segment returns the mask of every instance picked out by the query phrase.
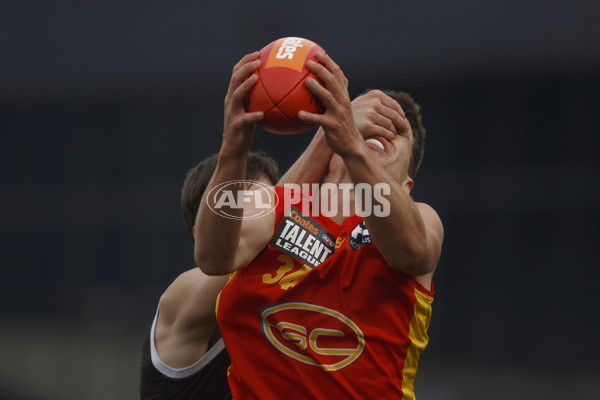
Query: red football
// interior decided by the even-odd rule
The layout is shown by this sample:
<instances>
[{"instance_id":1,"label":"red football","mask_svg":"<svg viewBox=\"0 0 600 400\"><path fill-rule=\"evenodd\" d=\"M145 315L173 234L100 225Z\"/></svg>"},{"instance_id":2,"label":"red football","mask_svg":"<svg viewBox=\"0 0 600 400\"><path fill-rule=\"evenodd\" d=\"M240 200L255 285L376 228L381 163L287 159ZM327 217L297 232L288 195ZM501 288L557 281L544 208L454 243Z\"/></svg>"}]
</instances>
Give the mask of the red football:
<instances>
[{"instance_id":1,"label":"red football","mask_svg":"<svg viewBox=\"0 0 600 400\"><path fill-rule=\"evenodd\" d=\"M276 40L264 47L260 52L261 65L256 72L258 80L246 101L246 110L250 112L264 111L264 118L259 124L264 129L277 134L293 134L305 131L313 127L300 121L297 116L299 111L303 110L312 113L323 113L325 109L320 100L306 88L305 81L309 76L321 81L304 66L309 59L316 61L314 56L317 52L326 53L321 47L312 41L297 37L287 37Z\"/></svg>"}]
</instances>

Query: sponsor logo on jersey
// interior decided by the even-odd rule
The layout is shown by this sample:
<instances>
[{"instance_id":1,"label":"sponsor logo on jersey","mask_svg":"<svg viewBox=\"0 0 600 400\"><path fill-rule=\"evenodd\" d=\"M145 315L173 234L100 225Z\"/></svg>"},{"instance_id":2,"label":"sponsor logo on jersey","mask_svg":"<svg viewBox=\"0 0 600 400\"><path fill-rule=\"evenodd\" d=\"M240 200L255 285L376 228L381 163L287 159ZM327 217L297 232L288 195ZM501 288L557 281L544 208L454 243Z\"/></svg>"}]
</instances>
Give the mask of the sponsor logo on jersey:
<instances>
[{"instance_id":1,"label":"sponsor logo on jersey","mask_svg":"<svg viewBox=\"0 0 600 400\"><path fill-rule=\"evenodd\" d=\"M271 246L300 261L313 268L320 264L333 254L335 243L331 235L314 220L302 214L298 208L290 207L286 212L285 216L281 222L271 242Z\"/></svg>"},{"instance_id":2,"label":"sponsor logo on jersey","mask_svg":"<svg viewBox=\"0 0 600 400\"><path fill-rule=\"evenodd\" d=\"M295 37L281 38L276 42L272 48L266 63L265 68L278 67L283 67L301 71L309 52L316 44L310 40Z\"/></svg>"},{"instance_id":3,"label":"sponsor logo on jersey","mask_svg":"<svg viewBox=\"0 0 600 400\"><path fill-rule=\"evenodd\" d=\"M356 324L349 318L336 310L304 302L288 302L264 308L261 312L262 329L267 340L280 352L298 361L308 364L318 366L325 371L334 371L346 367L357 359L361 354L365 346L364 334Z\"/></svg>"},{"instance_id":4,"label":"sponsor logo on jersey","mask_svg":"<svg viewBox=\"0 0 600 400\"><path fill-rule=\"evenodd\" d=\"M323 233L321 236L323 240L326 244L327 246L334 247L335 245L335 241L334 243L332 236L327 233Z\"/></svg>"},{"instance_id":5,"label":"sponsor logo on jersey","mask_svg":"<svg viewBox=\"0 0 600 400\"><path fill-rule=\"evenodd\" d=\"M349 245L352 249L357 250L363 245L370 245L374 243L370 235L365 223L361 222L358 226L354 228L349 237Z\"/></svg>"}]
</instances>

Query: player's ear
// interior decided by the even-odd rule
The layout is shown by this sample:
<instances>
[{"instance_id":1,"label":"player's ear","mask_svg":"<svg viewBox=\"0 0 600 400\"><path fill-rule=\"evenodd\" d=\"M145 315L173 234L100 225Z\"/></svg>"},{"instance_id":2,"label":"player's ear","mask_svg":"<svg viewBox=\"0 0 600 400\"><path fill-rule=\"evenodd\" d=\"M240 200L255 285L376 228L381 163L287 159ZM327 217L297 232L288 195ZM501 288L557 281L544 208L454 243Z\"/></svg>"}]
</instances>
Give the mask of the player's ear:
<instances>
[{"instance_id":1,"label":"player's ear","mask_svg":"<svg viewBox=\"0 0 600 400\"><path fill-rule=\"evenodd\" d=\"M407 188L409 192L409 194L414 185L414 180L412 178L408 177L405 181L404 184Z\"/></svg>"},{"instance_id":2,"label":"player's ear","mask_svg":"<svg viewBox=\"0 0 600 400\"><path fill-rule=\"evenodd\" d=\"M194 241L195 241L196 237L195 223L192 228L192 233Z\"/></svg>"}]
</instances>

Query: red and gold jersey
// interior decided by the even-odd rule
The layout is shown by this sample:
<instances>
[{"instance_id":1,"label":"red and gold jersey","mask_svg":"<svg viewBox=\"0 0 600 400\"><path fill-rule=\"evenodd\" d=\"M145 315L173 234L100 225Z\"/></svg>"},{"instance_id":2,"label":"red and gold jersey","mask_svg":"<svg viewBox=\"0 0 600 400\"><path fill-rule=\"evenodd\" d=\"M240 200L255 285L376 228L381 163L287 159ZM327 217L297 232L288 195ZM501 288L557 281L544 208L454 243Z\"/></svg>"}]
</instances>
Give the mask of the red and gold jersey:
<instances>
[{"instance_id":1,"label":"red and gold jersey","mask_svg":"<svg viewBox=\"0 0 600 400\"><path fill-rule=\"evenodd\" d=\"M427 330L429 324L433 294L408 275L387 265L373 242L365 224L359 216L348 217L340 226L325 216L302 215L300 203L283 210L285 191L277 186L276 192L280 200L276 210L276 232L268 246L252 263L235 273L220 295L217 310L217 316L224 341L232 362L229 372L229 383L234 399L326 399L414 399L413 384L419 356L428 342Z\"/></svg>"}]
</instances>

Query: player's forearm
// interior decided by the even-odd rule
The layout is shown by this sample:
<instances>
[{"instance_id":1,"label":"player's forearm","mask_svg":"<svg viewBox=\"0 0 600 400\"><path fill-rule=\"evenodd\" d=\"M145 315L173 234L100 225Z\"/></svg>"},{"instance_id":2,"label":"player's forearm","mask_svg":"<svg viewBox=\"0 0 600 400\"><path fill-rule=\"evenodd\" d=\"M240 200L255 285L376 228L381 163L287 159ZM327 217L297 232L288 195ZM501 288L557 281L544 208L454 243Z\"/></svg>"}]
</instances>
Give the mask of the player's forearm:
<instances>
[{"instance_id":1,"label":"player's forearm","mask_svg":"<svg viewBox=\"0 0 600 400\"><path fill-rule=\"evenodd\" d=\"M426 261L428 252L426 229L420 213L416 205L410 196L408 187L402 185L392 178L389 173L363 150L343 158L351 178L354 184L365 183L369 184L372 189L371 196L372 211L377 207L380 212L373 212L365 218L368 229L382 255L391 267L401 270L413 276L420 275L430 272ZM376 192L375 187L378 183L380 188L384 188L387 192ZM379 201L382 196L385 201Z\"/></svg>"},{"instance_id":2,"label":"player's forearm","mask_svg":"<svg viewBox=\"0 0 600 400\"><path fill-rule=\"evenodd\" d=\"M298 184L307 183L319 183L321 180L327 168L332 155L332 151L327 144L324 136L323 129L319 128L307 148L298 159L281 178L277 185L283 185L287 183L294 183Z\"/></svg>"},{"instance_id":3,"label":"player's forearm","mask_svg":"<svg viewBox=\"0 0 600 400\"><path fill-rule=\"evenodd\" d=\"M242 207L235 207L237 202L223 201L229 199L237 199L237 190L244 190L244 185L226 185L227 192L215 190L219 185L232 181L245 179L246 155L232 155L221 152L216 170L208 186L200 204L195 225L195 236L194 257L197 265L205 273L209 275L222 275L232 272L235 261L236 249L240 240L241 220L244 211ZM231 197L222 197L226 194Z\"/></svg>"}]
</instances>

